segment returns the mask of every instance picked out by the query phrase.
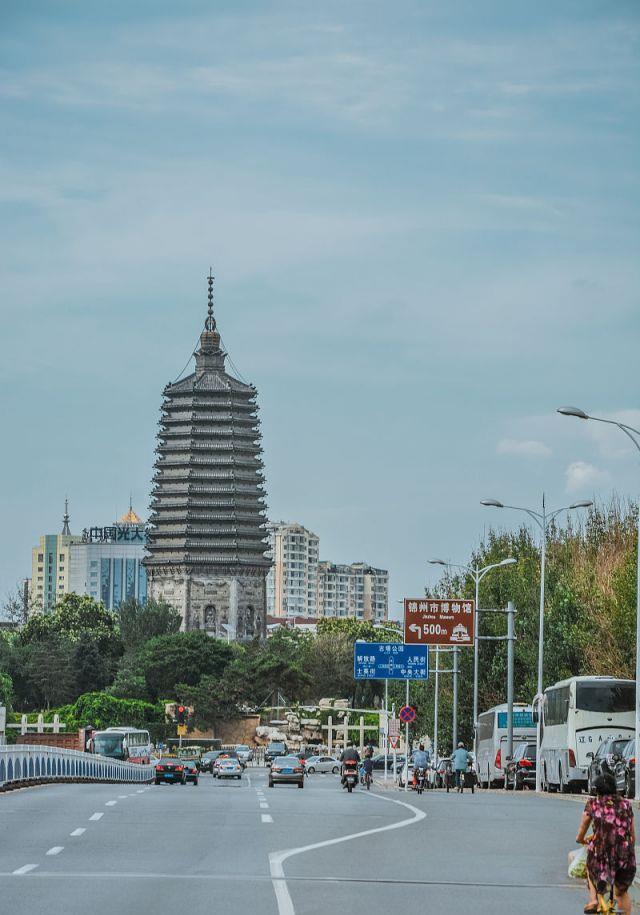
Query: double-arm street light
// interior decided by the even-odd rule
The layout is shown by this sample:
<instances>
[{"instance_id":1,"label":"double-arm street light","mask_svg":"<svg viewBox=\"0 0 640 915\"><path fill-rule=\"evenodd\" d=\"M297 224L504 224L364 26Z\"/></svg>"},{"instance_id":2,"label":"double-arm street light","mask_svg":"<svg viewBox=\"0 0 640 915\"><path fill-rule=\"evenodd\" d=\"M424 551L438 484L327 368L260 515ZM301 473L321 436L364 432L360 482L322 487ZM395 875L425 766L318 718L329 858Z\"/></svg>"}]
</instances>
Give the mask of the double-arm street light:
<instances>
[{"instance_id":1,"label":"double-arm street light","mask_svg":"<svg viewBox=\"0 0 640 915\"><path fill-rule=\"evenodd\" d=\"M592 506L592 501L578 501L550 512L546 508L545 497L543 493L541 512L520 506L507 505L495 499L489 499L481 500L481 505L498 508L506 508L524 512L530 516L539 527L541 531L541 566L539 612L538 670L537 675L537 697L541 697L543 690L544 631L545 572L547 539L549 527L556 517L563 512L579 508L587 508ZM536 792L541 790L542 766L540 756L540 747L541 735L540 718L538 715L537 738Z\"/></svg>"},{"instance_id":2,"label":"double-arm street light","mask_svg":"<svg viewBox=\"0 0 640 915\"><path fill-rule=\"evenodd\" d=\"M473 685L473 713L474 743L478 718L479 666L479 583L491 570L515 564L518 560L511 557L483 567L460 564L450 563L440 559L429 560L429 563L464 570L473 578L475 585L475 608L474 631L474 662Z\"/></svg>"},{"instance_id":3,"label":"double-arm street light","mask_svg":"<svg viewBox=\"0 0 640 915\"><path fill-rule=\"evenodd\" d=\"M638 506L637 535L638 541L636 609L636 669L635 673L636 691L635 732L635 800L640 802L640 659L640 500ZM619 421L593 416L578 408L569 406L558 408L557 412L566 416L570 416L586 420L591 420L616 426L629 438L640 453L640 430Z\"/></svg>"}]
</instances>

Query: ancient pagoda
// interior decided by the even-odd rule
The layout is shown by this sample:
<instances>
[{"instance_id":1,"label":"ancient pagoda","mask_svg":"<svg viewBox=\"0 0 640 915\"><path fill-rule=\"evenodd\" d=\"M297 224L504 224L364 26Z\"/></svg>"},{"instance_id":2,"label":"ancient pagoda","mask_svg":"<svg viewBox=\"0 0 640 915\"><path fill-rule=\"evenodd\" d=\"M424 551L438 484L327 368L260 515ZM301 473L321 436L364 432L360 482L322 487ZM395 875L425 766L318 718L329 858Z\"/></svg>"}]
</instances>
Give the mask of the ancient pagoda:
<instances>
[{"instance_id":1,"label":"ancient pagoda","mask_svg":"<svg viewBox=\"0 0 640 915\"><path fill-rule=\"evenodd\" d=\"M195 357L195 372L165 388L159 429L146 563L149 598L169 602L182 614L184 629L203 629L214 636L233 640L266 636L266 576L271 564L265 557L264 477L255 387L239 381L225 371L225 357L213 313L213 275L208 276L208 313Z\"/></svg>"}]
</instances>

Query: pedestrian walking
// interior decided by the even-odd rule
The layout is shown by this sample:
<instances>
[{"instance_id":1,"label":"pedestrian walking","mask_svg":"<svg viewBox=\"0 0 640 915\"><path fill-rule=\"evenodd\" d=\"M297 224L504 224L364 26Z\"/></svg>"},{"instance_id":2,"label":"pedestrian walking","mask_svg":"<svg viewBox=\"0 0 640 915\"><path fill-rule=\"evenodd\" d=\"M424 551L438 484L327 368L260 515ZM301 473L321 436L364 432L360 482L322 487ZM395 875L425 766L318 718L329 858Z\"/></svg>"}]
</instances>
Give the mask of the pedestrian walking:
<instances>
[{"instance_id":1,"label":"pedestrian walking","mask_svg":"<svg viewBox=\"0 0 640 915\"><path fill-rule=\"evenodd\" d=\"M463 742L459 742L457 748L452 755L452 761L455 777L455 784L458 792L463 794L464 788L464 775L467 769L469 758L469 753L465 748Z\"/></svg>"},{"instance_id":2,"label":"pedestrian walking","mask_svg":"<svg viewBox=\"0 0 640 915\"><path fill-rule=\"evenodd\" d=\"M632 884L636 873L635 846L635 828L631 804L617 793L616 781L612 774L604 773L594 780L596 795L587 802L576 838L577 843L587 845L587 880L590 900L584 909L585 914L600 912L598 896L604 896L609 892L615 896L619 911L627 915L631 914L631 899L628 891ZM592 835L586 836L590 825L593 829Z\"/></svg>"}]
</instances>

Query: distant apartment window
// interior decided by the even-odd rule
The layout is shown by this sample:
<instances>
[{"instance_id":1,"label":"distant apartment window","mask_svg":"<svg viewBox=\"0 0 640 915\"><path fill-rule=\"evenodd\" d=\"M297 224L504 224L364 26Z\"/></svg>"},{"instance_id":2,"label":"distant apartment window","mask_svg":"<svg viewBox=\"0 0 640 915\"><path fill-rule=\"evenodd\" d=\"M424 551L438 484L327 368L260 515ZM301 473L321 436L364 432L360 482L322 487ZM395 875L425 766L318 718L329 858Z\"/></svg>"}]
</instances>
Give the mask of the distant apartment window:
<instances>
[{"instance_id":1,"label":"distant apartment window","mask_svg":"<svg viewBox=\"0 0 640 915\"><path fill-rule=\"evenodd\" d=\"M59 558L60 562L64 562L64 554L60 554Z\"/></svg>"},{"instance_id":2,"label":"distant apartment window","mask_svg":"<svg viewBox=\"0 0 640 915\"><path fill-rule=\"evenodd\" d=\"M43 576L38 576L38 582L42 582L43 580Z\"/></svg>"},{"instance_id":3,"label":"distant apartment window","mask_svg":"<svg viewBox=\"0 0 640 915\"><path fill-rule=\"evenodd\" d=\"M39 553L38 556L38 560L39 562L43 562L43 553Z\"/></svg>"},{"instance_id":4,"label":"distant apartment window","mask_svg":"<svg viewBox=\"0 0 640 915\"><path fill-rule=\"evenodd\" d=\"M43 570L43 566L38 566L37 570L38 572L42 572Z\"/></svg>"},{"instance_id":5,"label":"distant apartment window","mask_svg":"<svg viewBox=\"0 0 640 915\"><path fill-rule=\"evenodd\" d=\"M98 562L97 560L92 560L90 563L90 567L93 568L91 569L96 568L97 570Z\"/></svg>"}]
</instances>

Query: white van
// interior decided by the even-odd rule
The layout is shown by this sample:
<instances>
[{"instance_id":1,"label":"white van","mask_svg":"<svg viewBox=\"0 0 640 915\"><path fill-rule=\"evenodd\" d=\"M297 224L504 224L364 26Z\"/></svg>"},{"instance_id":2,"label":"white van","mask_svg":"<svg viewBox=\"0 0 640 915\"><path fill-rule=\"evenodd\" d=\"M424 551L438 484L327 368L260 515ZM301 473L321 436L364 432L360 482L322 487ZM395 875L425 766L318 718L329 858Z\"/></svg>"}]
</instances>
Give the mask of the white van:
<instances>
[{"instance_id":1,"label":"white van","mask_svg":"<svg viewBox=\"0 0 640 915\"><path fill-rule=\"evenodd\" d=\"M482 787L496 787L504 785L504 770L506 766L507 742L508 708L507 704L500 704L479 715L476 735L475 748L478 779ZM536 731L533 719L531 706L523 703L513 703L513 736L514 750L518 743L535 741Z\"/></svg>"}]
</instances>

